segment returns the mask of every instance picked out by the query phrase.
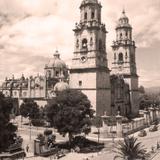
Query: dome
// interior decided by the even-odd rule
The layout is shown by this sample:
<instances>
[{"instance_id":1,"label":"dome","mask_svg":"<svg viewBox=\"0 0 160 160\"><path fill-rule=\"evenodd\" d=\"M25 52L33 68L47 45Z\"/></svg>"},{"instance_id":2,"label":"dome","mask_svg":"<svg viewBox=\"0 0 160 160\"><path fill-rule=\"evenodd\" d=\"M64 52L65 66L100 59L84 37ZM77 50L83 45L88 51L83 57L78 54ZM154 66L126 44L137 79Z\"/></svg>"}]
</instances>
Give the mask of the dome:
<instances>
[{"instance_id":1,"label":"dome","mask_svg":"<svg viewBox=\"0 0 160 160\"><path fill-rule=\"evenodd\" d=\"M126 16L125 11L124 9L122 12L121 18L120 16L117 26L117 28L122 27L131 27L131 25L129 23L129 18Z\"/></svg>"},{"instance_id":2,"label":"dome","mask_svg":"<svg viewBox=\"0 0 160 160\"><path fill-rule=\"evenodd\" d=\"M122 16L121 14L120 20L123 19L129 20L125 13L125 10L122 11Z\"/></svg>"},{"instance_id":3,"label":"dome","mask_svg":"<svg viewBox=\"0 0 160 160\"><path fill-rule=\"evenodd\" d=\"M67 90L71 87L69 87L68 83L62 81L57 83L56 83L54 87L54 91L62 91Z\"/></svg>"},{"instance_id":4,"label":"dome","mask_svg":"<svg viewBox=\"0 0 160 160\"><path fill-rule=\"evenodd\" d=\"M60 68L61 69L66 68L66 65L64 61L60 59L60 54L58 52L57 50L54 55L54 59L53 57L46 66L47 67L53 68L51 67L56 68Z\"/></svg>"},{"instance_id":5,"label":"dome","mask_svg":"<svg viewBox=\"0 0 160 160\"><path fill-rule=\"evenodd\" d=\"M92 3L93 4L98 4L98 0L83 0L81 4L82 7L83 5Z\"/></svg>"}]
</instances>

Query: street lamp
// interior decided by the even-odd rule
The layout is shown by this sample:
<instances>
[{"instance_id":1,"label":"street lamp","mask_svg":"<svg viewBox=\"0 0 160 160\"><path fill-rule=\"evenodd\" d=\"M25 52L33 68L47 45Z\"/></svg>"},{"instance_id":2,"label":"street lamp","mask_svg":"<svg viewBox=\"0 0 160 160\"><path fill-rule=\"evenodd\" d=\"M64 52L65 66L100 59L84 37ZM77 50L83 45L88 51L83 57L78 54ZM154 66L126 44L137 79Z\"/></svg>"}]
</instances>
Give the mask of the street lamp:
<instances>
[{"instance_id":1,"label":"street lamp","mask_svg":"<svg viewBox=\"0 0 160 160\"><path fill-rule=\"evenodd\" d=\"M31 139L31 121L30 114L28 112L29 124L30 129L29 127L30 130L29 137L30 141Z\"/></svg>"},{"instance_id":2,"label":"street lamp","mask_svg":"<svg viewBox=\"0 0 160 160\"><path fill-rule=\"evenodd\" d=\"M29 137L30 135L30 141L31 139L31 119L29 118L30 131Z\"/></svg>"}]
</instances>

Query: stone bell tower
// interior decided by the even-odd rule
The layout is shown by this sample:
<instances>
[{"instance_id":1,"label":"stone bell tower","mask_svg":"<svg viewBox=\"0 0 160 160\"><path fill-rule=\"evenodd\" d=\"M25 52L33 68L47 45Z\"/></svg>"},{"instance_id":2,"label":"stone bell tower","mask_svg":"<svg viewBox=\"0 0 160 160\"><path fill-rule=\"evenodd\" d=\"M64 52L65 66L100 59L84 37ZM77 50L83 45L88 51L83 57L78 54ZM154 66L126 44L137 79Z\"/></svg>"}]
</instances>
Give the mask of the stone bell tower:
<instances>
[{"instance_id":1,"label":"stone bell tower","mask_svg":"<svg viewBox=\"0 0 160 160\"><path fill-rule=\"evenodd\" d=\"M104 115L104 113L110 114L111 97L110 88L110 71L108 67L106 48L106 35L107 31L106 31L105 26L101 21L101 11L102 5L96 0L83 0L80 6L80 22L76 24L74 31L75 38L74 47L74 53L72 61L72 65L70 71L70 88L80 90L85 94L86 94L89 99L90 100L94 110L95 110L97 115Z\"/></svg>"},{"instance_id":2,"label":"stone bell tower","mask_svg":"<svg viewBox=\"0 0 160 160\"><path fill-rule=\"evenodd\" d=\"M138 78L136 64L136 60L135 56L136 50L135 41L133 41L132 34L132 27L129 23L129 20L125 13L124 9L121 16L119 19L118 23L116 27L116 41L113 41L112 50L113 48L113 54L114 59L112 65L112 74L117 74L123 76L125 80L129 85L130 89L130 96L131 110L132 114L137 115L139 110L139 105L138 100L139 96L138 87Z\"/></svg>"}]
</instances>

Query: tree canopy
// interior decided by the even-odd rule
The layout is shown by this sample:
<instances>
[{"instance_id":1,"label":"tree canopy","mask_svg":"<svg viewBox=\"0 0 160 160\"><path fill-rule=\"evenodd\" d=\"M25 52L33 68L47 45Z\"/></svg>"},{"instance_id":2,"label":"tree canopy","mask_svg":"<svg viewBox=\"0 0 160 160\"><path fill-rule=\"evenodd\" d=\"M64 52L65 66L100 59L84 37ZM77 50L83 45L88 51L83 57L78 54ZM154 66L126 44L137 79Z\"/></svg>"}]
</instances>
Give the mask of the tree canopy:
<instances>
[{"instance_id":1,"label":"tree canopy","mask_svg":"<svg viewBox=\"0 0 160 160\"><path fill-rule=\"evenodd\" d=\"M56 128L59 133L64 136L68 133L69 137L70 142L71 140L73 135L79 134L82 133L88 134L90 132L91 128L90 129L91 123L91 119L93 116L94 111L90 108L92 108L91 104L86 95L79 91L75 90L66 90L58 93L56 98L51 104L47 106L47 116L50 121L51 125L55 128Z\"/></svg>"},{"instance_id":2,"label":"tree canopy","mask_svg":"<svg viewBox=\"0 0 160 160\"><path fill-rule=\"evenodd\" d=\"M11 123L10 122L10 115L11 111L13 108L13 103L12 99L8 98L5 98L3 94L0 91L0 152L5 151L14 141L14 137L16 136L15 132L17 129L18 128Z\"/></svg>"},{"instance_id":3,"label":"tree canopy","mask_svg":"<svg viewBox=\"0 0 160 160\"><path fill-rule=\"evenodd\" d=\"M24 117L29 117L31 119L35 119L39 118L40 110L38 104L31 99L24 99L23 103L20 105L20 114Z\"/></svg>"},{"instance_id":4,"label":"tree canopy","mask_svg":"<svg viewBox=\"0 0 160 160\"><path fill-rule=\"evenodd\" d=\"M141 94L145 94L145 88L142 86L139 87L139 91Z\"/></svg>"}]
</instances>

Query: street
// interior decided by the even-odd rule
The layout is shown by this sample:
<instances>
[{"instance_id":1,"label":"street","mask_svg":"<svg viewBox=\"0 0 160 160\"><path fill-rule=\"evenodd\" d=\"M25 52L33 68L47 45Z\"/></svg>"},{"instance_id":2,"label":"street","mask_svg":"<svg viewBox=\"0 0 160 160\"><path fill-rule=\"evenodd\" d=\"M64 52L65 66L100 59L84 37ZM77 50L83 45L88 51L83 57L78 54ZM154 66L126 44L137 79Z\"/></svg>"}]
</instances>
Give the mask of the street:
<instances>
[{"instance_id":1,"label":"street","mask_svg":"<svg viewBox=\"0 0 160 160\"><path fill-rule=\"evenodd\" d=\"M24 141L23 144L24 150L28 143L29 147L29 151L27 154L28 159L32 159L39 160L39 159L43 160L43 159L45 160L53 158L52 156L47 158L39 157L32 157L34 156L33 153L34 149L33 148L33 141L39 133L43 133L46 128L38 127L39 128L31 126L31 131L29 126L22 125L22 127L19 127L18 131L18 135L21 135ZM97 153L82 154L74 153L70 153L66 155L67 156L60 158L63 160L71 160L76 158L76 160L81 160L87 157L90 159L95 160L105 160L106 158L112 160L116 154L112 152L113 148L114 150L112 140L108 141L105 141L105 147L101 152ZM157 142L160 142L160 130L159 130L155 132L149 132L149 131L148 127L146 130L147 132L147 136L143 137L138 137L138 133L139 132L132 134L137 137L139 138L137 139L144 145L147 150L147 151L151 151L152 146L153 147L156 149ZM53 133L57 134L56 135L56 140L57 142L61 141L65 141L68 140L68 137L63 137L57 133L53 129ZM160 158L160 151L157 151L155 155L152 159L155 160L159 160ZM30 138L30 132L31 134L31 141ZM94 137L92 138L94 139L96 138ZM89 137L91 138L93 137Z\"/></svg>"}]
</instances>

